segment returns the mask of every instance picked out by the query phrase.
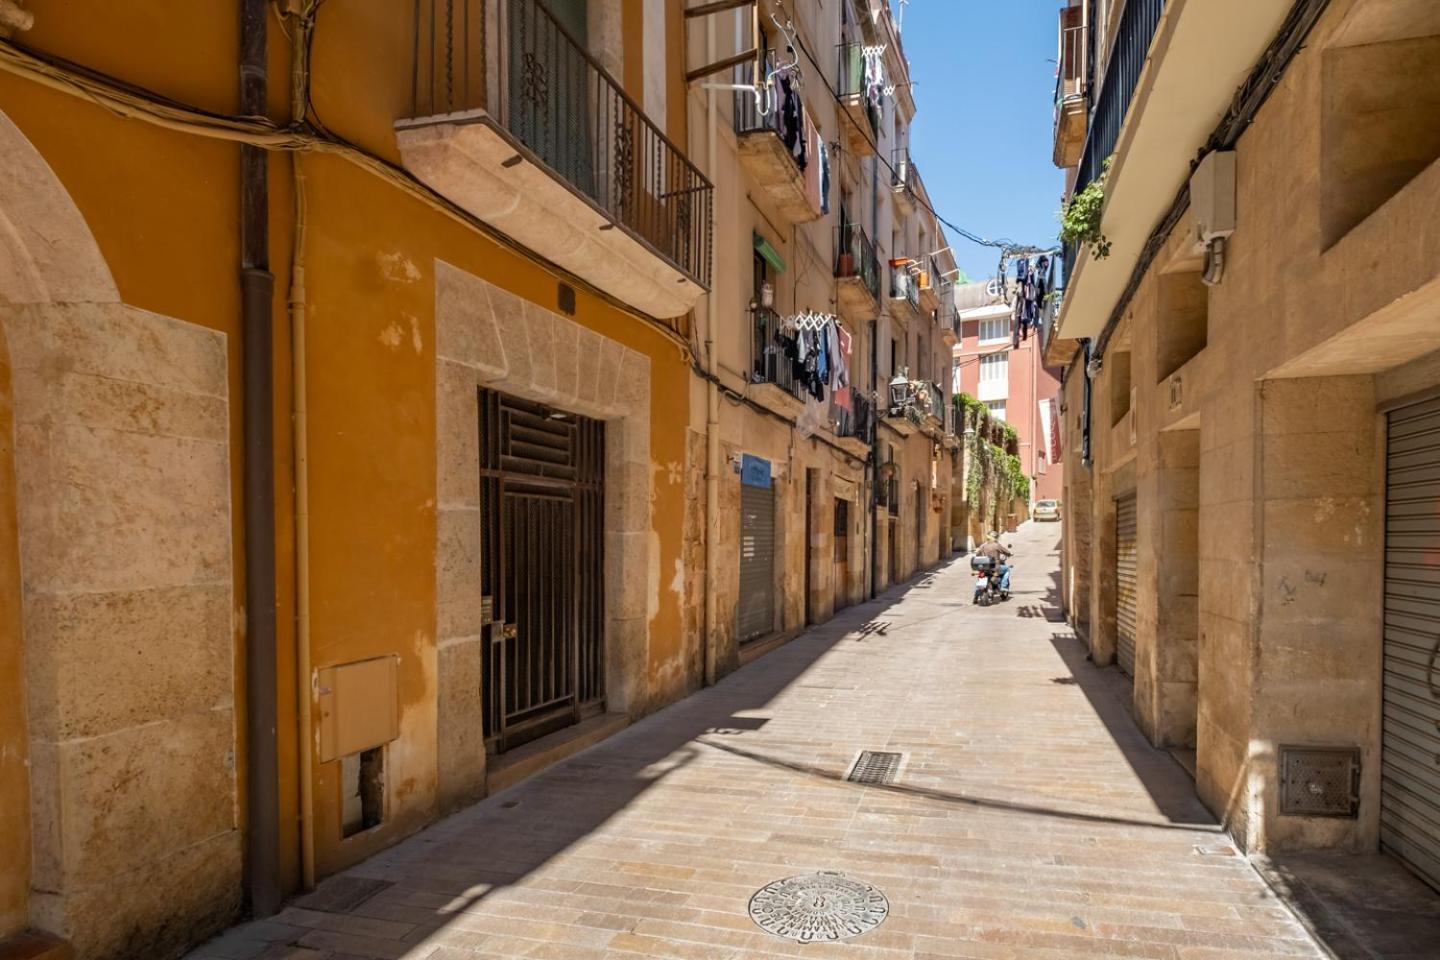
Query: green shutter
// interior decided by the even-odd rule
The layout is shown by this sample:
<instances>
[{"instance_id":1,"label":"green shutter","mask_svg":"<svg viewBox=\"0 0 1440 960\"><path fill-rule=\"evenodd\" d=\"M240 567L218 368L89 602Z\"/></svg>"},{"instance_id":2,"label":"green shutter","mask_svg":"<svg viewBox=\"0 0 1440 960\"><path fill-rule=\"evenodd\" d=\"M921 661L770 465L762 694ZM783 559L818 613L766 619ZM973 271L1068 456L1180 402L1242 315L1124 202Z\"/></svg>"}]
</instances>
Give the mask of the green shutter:
<instances>
[{"instance_id":1,"label":"green shutter","mask_svg":"<svg viewBox=\"0 0 1440 960\"><path fill-rule=\"evenodd\" d=\"M763 237L757 233L752 234L754 249L778 272L784 272L787 268L785 262L776 249Z\"/></svg>"}]
</instances>

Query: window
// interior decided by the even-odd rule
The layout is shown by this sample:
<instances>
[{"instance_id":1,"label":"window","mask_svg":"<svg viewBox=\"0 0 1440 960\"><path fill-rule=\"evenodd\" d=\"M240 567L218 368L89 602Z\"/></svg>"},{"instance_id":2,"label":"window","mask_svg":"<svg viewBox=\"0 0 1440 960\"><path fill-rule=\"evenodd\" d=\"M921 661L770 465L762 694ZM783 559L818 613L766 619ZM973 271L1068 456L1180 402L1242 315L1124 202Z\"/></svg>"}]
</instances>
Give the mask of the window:
<instances>
[{"instance_id":1,"label":"window","mask_svg":"<svg viewBox=\"0 0 1440 960\"><path fill-rule=\"evenodd\" d=\"M1008 381L1008 351L1000 351L980 356L979 365L979 379L981 383L1000 383Z\"/></svg>"},{"instance_id":2,"label":"window","mask_svg":"<svg viewBox=\"0 0 1440 960\"><path fill-rule=\"evenodd\" d=\"M963 391L962 384L961 364L958 360L952 361L952 392L959 393Z\"/></svg>"},{"instance_id":3,"label":"window","mask_svg":"<svg viewBox=\"0 0 1440 960\"><path fill-rule=\"evenodd\" d=\"M980 343L1002 342L1011 340L1011 320L1009 316L980 320L978 338Z\"/></svg>"},{"instance_id":4,"label":"window","mask_svg":"<svg viewBox=\"0 0 1440 960\"><path fill-rule=\"evenodd\" d=\"M985 405L994 419L1003 422L1006 420L1006 401L986 401Z\"/></svg>"}]
</instances>

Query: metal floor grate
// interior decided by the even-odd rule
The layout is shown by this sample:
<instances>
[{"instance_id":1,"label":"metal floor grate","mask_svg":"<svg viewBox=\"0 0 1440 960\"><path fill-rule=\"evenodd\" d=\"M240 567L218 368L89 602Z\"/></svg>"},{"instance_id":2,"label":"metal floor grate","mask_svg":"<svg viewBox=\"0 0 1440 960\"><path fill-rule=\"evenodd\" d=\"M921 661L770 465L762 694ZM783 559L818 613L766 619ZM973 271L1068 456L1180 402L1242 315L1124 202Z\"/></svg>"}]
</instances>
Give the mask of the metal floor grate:
<instances>
[{"instance_id":1,"label":"metal floor grate","mask_svg":"<svg viewBox=\"0 0 1440 960\"><path fill-rule=\"evenodd\" d=\"M889 784L895 782L903 757L903 753L865 750L861 752L847 776L846 781L867 784Z\"/></svg>"}]
</instances>

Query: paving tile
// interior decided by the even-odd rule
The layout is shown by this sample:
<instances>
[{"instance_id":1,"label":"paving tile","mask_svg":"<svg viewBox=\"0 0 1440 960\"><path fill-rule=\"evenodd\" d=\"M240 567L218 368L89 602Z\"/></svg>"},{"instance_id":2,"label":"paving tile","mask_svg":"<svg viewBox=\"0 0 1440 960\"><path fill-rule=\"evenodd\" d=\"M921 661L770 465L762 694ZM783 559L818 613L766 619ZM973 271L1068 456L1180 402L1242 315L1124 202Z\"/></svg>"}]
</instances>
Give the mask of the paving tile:
<instances>
[{"instance_id":1,"label":"paving tile","mask_svg":"<svg viewBox=\"0 0 1440 960\"><path fill-rule=\"evenodd\" d=\"M968 576L963 560L924 582L848 611L705 690L330 880L264 927L241 927L213 943L242 951L281 948L369 960L471 960L482 957L582 960L653 957L669 960L1054 960L1118 956L1162 960L1290 960L1325 956L1293 912L1235 849L1197 800L1186 774L1168 755L1151 749L1129 718L1121 680L1084 662L1083 648L1060 623L1016 613L1023 604L977 609L967 604ZM821 870L842 872L881 888L892 910L880 927L848 943L803 945L763 932L747 915L755 890L775 880ZM1055 569L1055 529L1030 528L1013 538L1026 562L1017 567L1017 591L1026 603L1045 603ZM848 783L844 777L861 749L902 751L906 760L896 783L879 786ZM191 958L226 956L208 946ZM885 634L862 628L883 619Z\"/></svg>"}]
</instances>

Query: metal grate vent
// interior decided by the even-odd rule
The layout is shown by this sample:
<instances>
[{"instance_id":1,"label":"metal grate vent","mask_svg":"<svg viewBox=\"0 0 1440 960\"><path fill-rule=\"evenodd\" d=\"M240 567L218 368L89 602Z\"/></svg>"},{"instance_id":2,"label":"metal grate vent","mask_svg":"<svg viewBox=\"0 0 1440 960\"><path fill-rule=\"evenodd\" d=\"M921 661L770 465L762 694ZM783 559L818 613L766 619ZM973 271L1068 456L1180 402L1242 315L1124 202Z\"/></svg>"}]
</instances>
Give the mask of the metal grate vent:
<instances>
[{"instance_id":1,"label":"metal grate vent","mask_svg":"<svg viewBox=\"0 0 1440 960\"><path fill-rule=\"evenodd\" d=\"M1281 813L1285 815L1355 818L1358 814L1359 800L1360 752L1358 748L1325 748L1280 746L1281 796Z\"/></svg>"},{"instance_id":2,"label":"metal grate vent","mask_svg":"<svg viewBox=\"0 0 1440 960\"><path fill-rule=\"evenodd\" d=\"M869 784L892 784L898 775L903 755L897 752L871 751L867 750L861 752L846 778L850 782Z\"/></svg>"}]
</instances>

